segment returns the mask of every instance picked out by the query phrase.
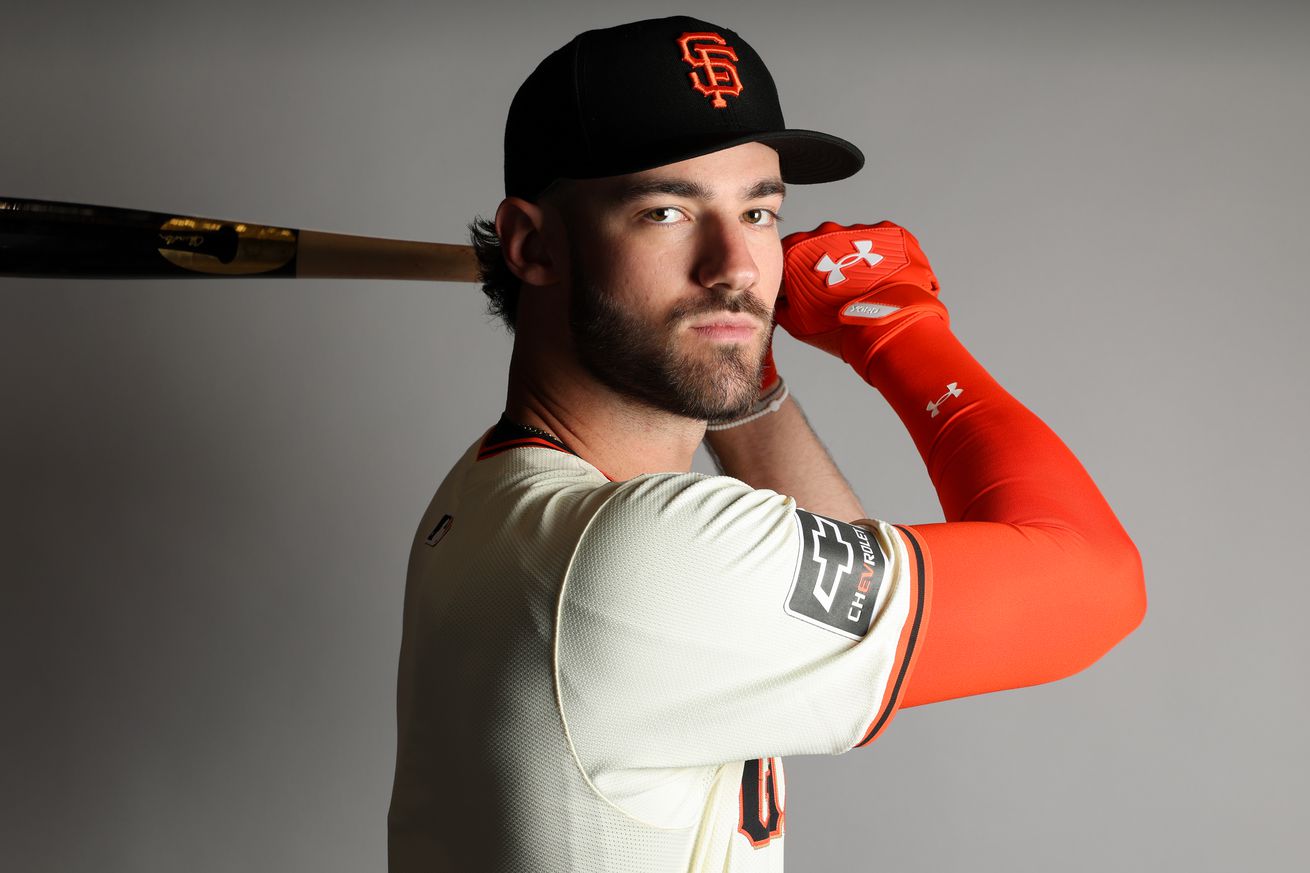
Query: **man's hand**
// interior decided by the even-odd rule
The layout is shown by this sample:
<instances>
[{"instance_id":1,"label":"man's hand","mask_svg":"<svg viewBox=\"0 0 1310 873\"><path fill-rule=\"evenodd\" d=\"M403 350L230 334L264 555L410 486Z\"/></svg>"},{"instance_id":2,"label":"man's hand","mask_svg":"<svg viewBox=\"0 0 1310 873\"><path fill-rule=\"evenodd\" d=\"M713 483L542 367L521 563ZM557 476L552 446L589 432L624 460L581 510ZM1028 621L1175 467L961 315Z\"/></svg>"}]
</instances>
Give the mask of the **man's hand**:
<instances>
[{"instance_id":1,"label":"man's hand","mask_svg":"<svg viewBox=\"0 0 1310 873\"><path fill-rule=\"evenodd\" d=\"M937 317L948 321L947 311L937 297L940 286L916 239L908 231L886 220L873 225L842 226L828 221L811 231L793 234L783 239L784 263L783 285L776 307L776 322L795 338L844 359L864 378L874 354L907 325L922 318Z\"/></svg>"}]
</instances>

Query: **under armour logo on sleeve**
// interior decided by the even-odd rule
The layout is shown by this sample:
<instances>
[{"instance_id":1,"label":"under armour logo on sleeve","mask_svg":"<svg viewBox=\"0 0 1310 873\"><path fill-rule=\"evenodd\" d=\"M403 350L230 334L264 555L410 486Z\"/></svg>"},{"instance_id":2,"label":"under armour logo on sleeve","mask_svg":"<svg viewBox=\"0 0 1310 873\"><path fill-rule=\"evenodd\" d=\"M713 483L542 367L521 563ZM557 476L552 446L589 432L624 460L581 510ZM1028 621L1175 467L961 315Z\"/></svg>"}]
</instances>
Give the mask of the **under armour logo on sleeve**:
<instances>
[{"instance_id":1,"label":"under armour logo on sleeve","mask_svg":"<svg viewBox=\"0 0 1310 873\"><path fill-rule=\"evenodd\" d=\"M930 412L930 417L937 417L940 412L940 406L953 397L958 397L963 393L963 389L959 388L957 382L950 382L946 387L946 392L935 400L927 403L926 410Z\"/></svg>"},{"instance_id":2,"label":"under armour logo on sleeve","mask_svg":"<svg viewBox=\"0 0 1310 873\"><path fill-rule=\"evenodd\" d=\"M856 251L846 255L834 262L829 254L825 253L815 265L814 269L818 272L826 273L827 285L831 286L847 280L843 270L863 261L869 266L873 266L883 260L883 256L872 251L873 244L872 240L854 240L852 243Z\"/></svg>"}]
</instances>

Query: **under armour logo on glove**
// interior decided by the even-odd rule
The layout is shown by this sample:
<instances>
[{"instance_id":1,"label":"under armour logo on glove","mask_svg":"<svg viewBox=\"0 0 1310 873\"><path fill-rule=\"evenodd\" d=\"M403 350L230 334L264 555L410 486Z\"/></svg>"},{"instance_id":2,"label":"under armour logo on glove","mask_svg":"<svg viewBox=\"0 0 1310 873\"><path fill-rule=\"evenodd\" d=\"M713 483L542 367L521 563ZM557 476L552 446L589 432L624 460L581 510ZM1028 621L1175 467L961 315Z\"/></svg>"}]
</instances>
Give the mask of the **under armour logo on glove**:
<instances>
[{"instance_id":1,"label":"under armour logo on glove","mask_svg":"<svg viewBox=\"0 0 1310 873\"><path fill-rule=\"evenodd\" d=\"M958 397L963 393L963 389L959 388L957 382L951 382L946 386L947 391L935 401L931 401L926 405L926 410L930 412L930 418L939 416L940 406L952 397Z\"/></svg>"},{"instance_id":2,"label":"under armour logo on glove","mask_svg":"<svg viewBox=\"0 0 1310 873\"><path fill-rule=\"evenodd\" d=\"M806 342L843 326L855 326L863 330L894 331L928 313L946 318L945 309L936 298L938 285L926 258L911 233L891 222L845 227L826 221L813 231L789 235L782 240L784 259L783 287L776 310L777 324L794 337Z\"/></svg>"},{"instance_id":3,"label":"under armour logo on glove","mask_svg":"<svg viewBox=\"0 0 1310 873\"><path fill-rule=\"evenodd\" d=\"M828 253L824 253L814 268L817 272L826 273L827 286L831 286L845 281L847 277L842 271L863 260L868 266L873 266L883 260L883 256L872 252L873 244L872 240L853 240L852 244L856 251L846 255L834 262Z\"/></svg>"}]
</instances>

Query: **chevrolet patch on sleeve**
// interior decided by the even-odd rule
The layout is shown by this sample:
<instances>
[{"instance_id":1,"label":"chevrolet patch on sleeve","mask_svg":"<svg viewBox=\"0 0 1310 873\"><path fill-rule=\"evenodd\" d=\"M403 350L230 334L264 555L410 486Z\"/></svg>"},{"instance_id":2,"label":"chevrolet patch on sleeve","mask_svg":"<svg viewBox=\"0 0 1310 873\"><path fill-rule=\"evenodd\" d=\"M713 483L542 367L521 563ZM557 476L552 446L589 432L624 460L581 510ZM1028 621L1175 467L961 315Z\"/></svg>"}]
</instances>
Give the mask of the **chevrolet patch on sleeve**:
<instances>
[{"instance_id":1,"label":"chevrolet patch on sleeve","mask_svg":"<svg viewBox=\"0 0 1310 873\"><path fill-rule=\"evenodd\" d=\"M789 615L853 639L862 639L871 623L877 598L886 568L887 559L874 534L863 528L798 509L796 515L800 546L793 582L784 608Z\"/></svg>"}]
</instances>

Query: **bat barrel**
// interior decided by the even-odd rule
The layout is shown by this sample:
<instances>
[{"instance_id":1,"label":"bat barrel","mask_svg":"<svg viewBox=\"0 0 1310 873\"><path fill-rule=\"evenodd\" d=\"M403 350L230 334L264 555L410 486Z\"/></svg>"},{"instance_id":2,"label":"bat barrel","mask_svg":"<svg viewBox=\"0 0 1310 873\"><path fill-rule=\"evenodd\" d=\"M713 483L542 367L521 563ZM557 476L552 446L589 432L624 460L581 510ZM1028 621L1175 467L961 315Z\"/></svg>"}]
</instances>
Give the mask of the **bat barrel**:
<instances>
[{"instance_id":1,"label":"bat barrel","mask_svg":"<svg viewBox=\"0 0 1310 873\"><path fill-rule=\"evenodd\" d=\"M0 276L102 278L250 277L392 279L477 282L478 264L470 246L363 237L100 206L0 197Z\"/></svg>"},{"instance_id":2,"label":"bat barrel","mask_svg":"<svg viewBox=\"0 0 1310 873\"><path fill-rule=\"evenodd\" d=\"M231 276L294 277L297 242L296 230L163 214L138 210L34 200L0 198L0 276L111 278L172 278L222 275Z\"/></svg>"}]
</instances>

